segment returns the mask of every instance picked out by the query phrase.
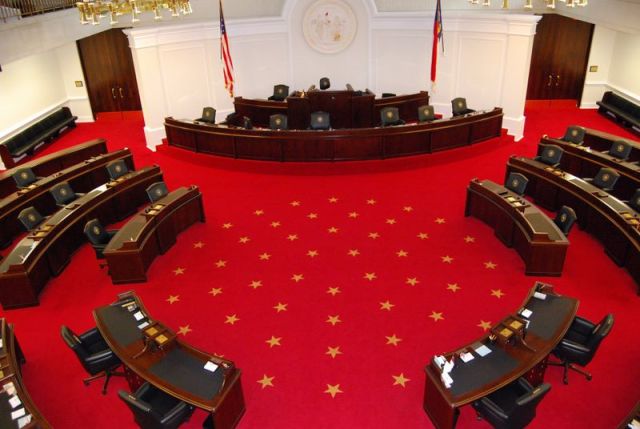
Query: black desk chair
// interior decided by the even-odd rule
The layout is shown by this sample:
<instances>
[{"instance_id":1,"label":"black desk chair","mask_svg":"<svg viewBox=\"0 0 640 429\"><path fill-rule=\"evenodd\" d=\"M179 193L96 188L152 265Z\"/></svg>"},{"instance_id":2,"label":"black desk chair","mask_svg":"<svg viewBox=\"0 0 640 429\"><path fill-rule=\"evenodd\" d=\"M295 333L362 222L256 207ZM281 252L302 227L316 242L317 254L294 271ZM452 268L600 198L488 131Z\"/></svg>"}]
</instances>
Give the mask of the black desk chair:
<instances>
[{"instance_id":1,"label":"black desk chair","mask_svg":"<svg viewBox=\"0 0 640 429\"><path fill-rule=\"evenodd\" d=\"M632 150L632 146L627 142L623 140L617 140L612 143L611 147L608 151L608 154L620 160L625 161L629 158Z\"/></svg>"},{"instance_id":2,"label":"black desk chair","mask_svg":"<svg viewBox=\"0 0 640 429\"><path fill-rule=\"evenodd\" d=\"M86 386L91 382L100 378L105 377L105 381L103 385L102 393L106 394L107 388L109 381L112 376L124 376L124 373L115 371L122 364L120 360L111 350L98 330L94 328L78 336L69 328L63 325L61 328L61 335L68 347L72 349L85 369L92 376L82 380Z\"/></svg>"},{"instance_id":3,"label":"black desk chair","mask_svg":"<svg viewBox=\"0 0 640 429\"><path fill-rule=\"evenodd\" d=\"M434 109L434 107L430 105L425 105L418 107L418 118L419 122L428 122L432 121L436 119Z\"/></svg>"},{"instance_id":4,"label":"black desk chair","mask_svg":"<svg viewBox=\"0 0 640 429\"><path fill-rule=\"evenodd\" d=\"M313 130L329 130L331 127L330 121L330 117L329 112L317 111L312 113L311 112L310 127Z\"/></svg>"},{"instance_id":5,"label":"black desk chair","mask_svg":"<svg viewBox=\"0 0 640 429\"><path fill-rule=\"evenodd\" d=\"M610 332L614 323L614 315L608 314L597 325L585 319L578 316L575 317L572 324L562 340L551 353L562 361L558 363L554 362L548 362L549 365L564 367L563 380L564 384L568 384L568 372L570 369L579 373L585 376L587 380L592 380L592 375L588 372L576 367L574 364L585 366L592 360L602 341Z\"/></svg>"},{"instance_id":6,"label":"black desk chair","mask_svg":"<svg viewBox=\"0 0 640 429\"><path fill-rule=\"evenodd\" d=\"M270 116L270 129L273 130L287 130L288 128L287 119L287 115L281 114L275 114Z\"/></svg>"},{"instance_id":7,"label":"black desk chair","mask_svg":"<svg viewBox=\"0 0 640 429\"><path fill-rule=\"evenodd\" d=\"M326 90L330 88L330 80L328 77L324 77L320 79L319 84L321 90Z\"/></svg>"},{"instance_id":8,"label":"black desk chair","mask_svg":"<svg viewBox=\"0 0 640 429\"><path fill-rule=\"evenodd\" d=\"M570 207L566 206L562 206L555 217L554 222L563 233L567 237L569 233L577 219L577 216L574 210Z\"/></svg>"},{"instance_id":9,"label":"black desk chair","mask_svg":"<svg viewBox=\"0 0 640 429\"><path fill-rule=\"evenodd\" d=\"M94 218L86 223L84 228L84 232L92 246L98 259L104 259L103 251L113 237L117 232L117 230L106 230L102 225L98 219Z\"/></svg>"},{"instance_id":10,"label":"black desk chair","mask_svg":"<svg viewBox=\"0 0 640 429\"><path fill-rule=\"evenodd\" d=\"M538 161L553 167L555 168L559 166L562 157L564 152L562 148L556 145L543 145L542 153L534 158L535 161Z\"/></svg>"},{"instance_id":11,"label":"black desk chair","mask_svg":"<svg viewBox=\"0 0 640 429\"><path fill-rule=\"evenodd\" d=\"M584 180L591 183L606 192L609 192L613 190L616 183L620 176L616 171L612 169L607 167L602 167L598 172L594 178L585 178Z\"/></svg>"},{"instance_id":12,"label":"black desk chair","mask_svg":"<svg viewBox=\"0 0 640 429\"><path fill-rule=\"evenodd\" d=\"M470 113L475 112L475 110L469 109L467 106L466 98L458 97L451 100L452 106L452 112L454 117L457 116L464 115Z\"/></svg>"},{"instance_id":13,"label":"black desk chair","mask_svg":"<svg viewBox=\"0 0 640 429\"><path fill-rule=\"evenodd\" d=\"M380 110L381 124L383 127L388 126L401 125L405 123L405 120L400 119L399 114L399 109L396 107L386 107Z\"/></svg>"},{"instance_id":14,"label":"black desk chair","mask_svg":"<svg viewBox=\"0 0 640 429\"><path fill-rule=\"evenodd\" d=\"M384 92L381 94L381 98L387 98L394 97L397 95L394 93L390 93Z\"/></svg>"},{"instance_id":15,"label":"black desk chair","mask_svg":"<svg viewBox=\"0 0 640 429\"><path fill-rule=\"evenodd\" d=\"M572 143L580 145L583 143L585 134L585 128L578 126L574 125L568 127L564 135L561 140Z\"/></svg>"},{"instance_id":16,"label":"black desk chair","mask_svg":"<svg viewBox=\"0 0 640 429\"><path fill-rule=\"evenodd\" d=\"M49 190L54 199L57 206L59 207L63 207L85 194L75 193L71 187L67 182L63 182L56 185Z\"/></svg>"},{"instance_id":17,"label":"black desk chair","mask_svg":"<svg viewBox=\"0 0 640 429\"><path fill-rule=\"evenodd\" d=\"M135 422L143 429L175 429L188 420L193 412L194 408L178 399L173 397L154 387L148 383L143 383L133 395L121 390L118 393L120 398L129 408L133 413Z\"/></svg>"},{"instance_id":18,"label":"black desk chair","mask_svg":"<svg viewBox=\"0 0 640 429\"><path fill-rule=\"evenodd\" d=\"M637 188L630 200L626 201L626 202L629 206L630 207L637 212L640 213L640 187L638 190Z\"/></svg>"},{"instance_id":19,"label":"black desk chair","mask_svg":"<svg viewBox=\"0 0 640 429\"><path fill-rule=\"evenodd\" d=\"M163 181L159 181L152 184L146 188L146 192L149 199L151 203L153 203L158 200L162 198L168 194L168 190L166 185Z\"/></svg>"},{"instance_id":20,"label":"black desk chair","mask_svg":"<svg viewBox=\"0 0 640 429\"><path fill-rule=\"evenodd\" d=\"M16 183L17 187L20 189L26 188L33 183L41 179L41 177L36 176L34 172L29 168L21 168L16 171L12 176L12 177Z\"/></svg>"},{"instance_id":21,"label":"black desk chair","mask_svg":"<svg viewBox=\"0 0 640 429\"><path fill-rule=\"evenodd\" d=\"M510 190L521 196L523 196L525 192L528 181L529 181L527 177L520 173L511 172L509 175L505 184L505 187Z\"/></svg>"},{"instance_id":22,"label":"black desk chair","mask_svg":"<svg viewBox=\"0 0 640 429\"><path fill-rule=\"evenodd\" d=\"M212 107L205 107L203 108L202 117L197 119L196 120L196 121L203 122L211 124L215 124L216 109Z\"/></svg>"},{"instance_id":23,"label":"black desk chair","mask_svg":"<svg viewBox=\"0 0 640 429\"><path fill-rule=\"evenodd\" d=\"M115 180L122 176L123 176L129 172L128 167L124 160L120 159L115 161L110 162L106 167L108 174L111 180Z\"/></svg>"},{"instance_id":24,"label":"black desk chair","mask_svg":"<svg viewBox=\"0 0 640 429\"><path fill-rule=\"evenodd\" d=\"M507 386L493 393L474 402L472 405L478 414L479 418L483 418L495 428L502 429L513 429L526 427L534 418L536 414L536 409L538 405L551 388L550 384L545 383L535 388L527 381L523 377L519 379Z\"/></svg>"},{"instance_id":25,"label":"black desk chair","mask_svg":"<svg viewBox=\"0 0 640 429\"><path fill-rule=\"evenodd\" d=\"M268 100L279 101L284 101L289 94L289 86L282 84L277 84L279 85L274 85L273 91L273 95L269 97L268 96Z\"/></svg>"},{"instance_id":26,"label":"black desk chair","mask_svg":"<svg viewBox=\"0 0 640 429\"><path fill-rule=\"evenodd\" d=\"M28 233L36 229L45 219L33 206L29 206L21 211L18 216L18 219Z\"/></svg>"}]
</instances>

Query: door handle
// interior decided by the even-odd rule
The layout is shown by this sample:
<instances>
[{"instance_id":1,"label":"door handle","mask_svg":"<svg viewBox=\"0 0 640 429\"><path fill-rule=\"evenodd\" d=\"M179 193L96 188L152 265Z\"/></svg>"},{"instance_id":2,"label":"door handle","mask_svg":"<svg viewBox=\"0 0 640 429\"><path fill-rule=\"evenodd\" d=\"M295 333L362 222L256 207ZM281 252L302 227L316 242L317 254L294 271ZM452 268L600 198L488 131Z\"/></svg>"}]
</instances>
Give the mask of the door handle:
<instances>
[{"instance_id":1,"label":"door handle","mask_svg":"<svg viewBox=\"0 0 640 429\"><path fill-rule=\"evenodd\" d=\"M547 85L549 88L552 84L553 77L550 73L548 76L548 81Z\"/></svg>"},{"instance_id":2,"label":"door handle","mask_svg":"<svg viewBox=\"0 0 640 429\"><path fill-rule=\"evenodd\" d=\"M111 90L113 99L116 99L115 88L112 87Z\"/></svg>"},{"instance_id":3,"label":"door handle","mask_svg":"<svg viewBox=\"0 0 640 429\"><path fill-rule=\"evenodd\" d=\"M560 75L556 75L556 85L554 86L558 87L560 83Z\"/></svg>"},{"instance_id":4,"label":"door handle","mask_svg":"<svg viewBox=\"0 0 640 429\"><path fill-rule=\"evenodd\" d=\"M120 98L122 98L120 99L124 98L123 94L123 90L121 86L119 89Z\"/></svg>"}]
</instances>

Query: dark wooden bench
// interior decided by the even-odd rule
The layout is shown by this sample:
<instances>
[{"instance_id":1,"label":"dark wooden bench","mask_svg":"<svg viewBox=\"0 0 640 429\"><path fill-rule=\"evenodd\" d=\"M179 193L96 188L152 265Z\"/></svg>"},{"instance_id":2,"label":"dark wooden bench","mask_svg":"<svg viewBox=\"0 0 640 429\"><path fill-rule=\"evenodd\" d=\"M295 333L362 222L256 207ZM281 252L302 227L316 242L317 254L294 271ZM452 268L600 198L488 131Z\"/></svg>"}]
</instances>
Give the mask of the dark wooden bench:
<instances>
[{"instance_id":1,"label":"dark wooden bench","mask_svg":"<svg viewBox=\"0 0 640 429\"><path fill-rule=\"evenodd\" d=\"M640 132L640 106L627 99L616 94L611 91L606 91L603 96L602 101L598 101L597 104L599 107L599 112L611 116L625 125L634 128L635 131Z\"/></svg>"},{"instance_id":2,"label":"dark wooden bench","mask_svg":"<svg viewBox=\"0 0 640 429\"><path fill-rule=\"evenodd\" d=\"M36 149L55 138L65 129L69 127L75 127L76 116L72 116L71 112L68 107L63 107L33 124L27 128L5 140L0 143L0 156L6 168L14 167L17 163L27 155L33 154Z\"/></svg>"}]
</instances>

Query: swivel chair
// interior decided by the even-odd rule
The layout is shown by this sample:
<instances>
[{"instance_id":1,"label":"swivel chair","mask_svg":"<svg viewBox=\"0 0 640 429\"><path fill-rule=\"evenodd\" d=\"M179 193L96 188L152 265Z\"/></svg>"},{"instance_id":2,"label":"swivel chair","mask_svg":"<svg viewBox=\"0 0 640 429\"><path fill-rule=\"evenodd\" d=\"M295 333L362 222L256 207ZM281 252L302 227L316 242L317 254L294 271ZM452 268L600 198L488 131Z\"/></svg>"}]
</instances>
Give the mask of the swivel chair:
<instances>
[{"instance_id":1,"label":"swivel chair","mask_svg":"<svg viewBox=\"0 0 640 429\"><path fill-rule=\"evenodd\" d=\"M56 185L49 190L54 199L57 206L59 207L63 207L73 201L79 197L85 195L80 193L75 193L71 187L68 182L63 182Z\"/></svg>"},{"instance_id":2,"label":"swivel chair","mask_svg":"<svg viewBox=\"0 0 640 429\"><path fill-rule=\"evenodd\" d=\"M632 147L629 143L623 140L618 140L613 142L611 147L608 151L608 154L618 159L625 161L628 159L631 153Z\"/></svg>"},{"instance_id":3,"label":"swivel chair","mask_svg":"<svg viewBox=\"0 0 640 429\"><path fill-rule=\"evenodd\" d=\"M535 161L541 162L555 168L559 166L562 157L564 152L562 148L556 145L542 145L542 151L539 155L534 158Z\"/></svg>"},{"instance_id":4,"label":"swivel chair","mask_svg":"<svg viewBox=\"0 0 640 429\"><path fill-rule=\"evenodd\" d=\"M577 219L575 212L571 207L565 206L563 205L558 212L554 220L554 222L566 237L569 233Z\"/></svg>"},{"instance_id":5,"label":"swivel chair","mask_svg":"<svg viewBox=\"0 0 640 429\"><path fill-rule=\"evenodd\" d=\"M215 124L216 109L212 107L205 107L204 109L203 107L202 117L197 119L196 120L196 121L203 122L211 124Z\"/></svg>"},{"instance_id":6,"label":"swivel chair","mask_svg":"<svg viewBox=\"0 0 640 429\"><path fill-rule=\"evenodd\" d=\"M111 180L115 180L129 172L128 166L123 159L120 159L115 161L110 162L106 167L108 173Z\"/></svg>"},{"instance_id":7,"label":"swivel chair","mask_svg":"<svg viewBox=\"0 0 640 429\"><path fill-rule=\"evenodd\" d=\"M84 233L94 249L97 259L104 259L103 251L113 237L117 232L117 230L111 230L107 231L102 225L98 219L94 218L86 223L84 229Z\"/></svg>"},{"instance_id":8,"label":"swivel chair","mask_svg":"<svg viewBox=\"0 0 640 429\"><path fill-rule=\"evenodd\" d=\"M30 232L36 229L45 219L33 206L29 206L21 211L18 216L18 219L24 227L27 232Z\"/></svg>"},{"instance_id":9,"label":"swivel chair","mask_svg":"<svg viewBox=\"0 0 640 429\"><path fill-rule=\"evenodd\" d=\"M269 121L270 125L270 129L275 130L284 130L288 129L287 119L287 115L281 114L275 114L270 116Z\"/></svg>"},{"instance_id":10,"label":"swivel chair","mask_svg":"<svg viewBox=\"0 0 640 429\"><path fill-rule=\"evenodd\" d=\"M20 189L26 188L33 183L41 179L41 177L37 177L33 171L29 168L21 168L16 171L12 176L12 177L16 183L17 187Z\"/></svg>"},{"instance_id":11,"label":"swivel chair","mask_svg":"<svg viewBox=\"0 0 640 429\"><path fill-rule=\"evenodd\" d=\"M122 390L118 391L118 396L129 408L132 412L136 423L143 429L175 429L188 420L194 411L194 407L174 397L169 395L145 382L134 393L130 394Z\"/></svg>"},{"instance_id":12,"label":"swivel chair","mask_svg":"<svg viewBox=\"0 0 640 429\"><path fill-rule=\"evenodd\" d=\"M399 109L396 107L386 107L380 110L381 124L383 127L388 126L401 125L405 123L405 120L400 119L399 114Z\"/></svg>"},{"instance_id":13,"label":"swivel chair","mask_svg":"<svg viewBox=\"0 0 640 429\"><path fill-rule=\"evenodd\" d=\"M153 203L158 200L167 195L168 191L167 187L165 183L161 181L152 184L148 187L146 189L147 196L151 203Z\"/></svg>"},{"instance_id":14,"label":"swivel chair","mask_svg":"<svg viewBox=\"0 0 640 429\"><path fill-rule=\"evenodd\" d=\"M458 97L451 100L452 106L452 112L454 117L464 115L470 113L475 112L475 110L469 109L467 106L466 98Z\"/></svg>"},{"instance_id":15,"label":"swivel chair","mask_svg":"<svg viewBox=\"0 0 640 429\"><path fill-rule=\"evenodd\" d=\"M269 97L268 96L268 100L279 101L284 101L289 94L289 88L287 85L281 84L277 84L279 85L274 85L273 91L273 95Z\"/></svg>"},{"instance_id":16,"label":"swivel chair","mask_svg":"<svg viewBox=\"0 0 640 429\"><path fill-rule=\"evenodd\" d=\"M575 144L580 145L583 143L585 134L585 129L580 126L573 125L568 127L562 139L564 141Z\"/></svg>"},{"instance_id":17,"label":"swivel chair","mask_svg":"<svg viewBox=\"0 0 640 429\"><path fill-rule=\"evenodd\" d=\"M310 126L311 130L328 130L331 128L330 121L330 116L328 112L319 111L311 113Z\"/></svg>"},{"instance_id":18,"label":"swivel chair","mask_svg":"<svg viewBox=\"0 0 640 429\"><path fill-rule=\"evenodd\" d=\"M425 105L418 107L418 118L419 122L428 122L432 121L436 119L434 111L434 107L430 105Z\"/></svg>"},{"instance_id":19,"label":"swivel chair","mask_svg":"<svg viewBox=\"0 0 640 429\"><path fill-rule=\"evenodd\" d=\"M620 176L616 171L610 168L602 167L598 172L594 178L585 178L584 180L591 183L606 192L609 192L613 190L616 183Z\"/></svg>"},{"instance_id":20,"label":"swivel chair","mask_svg":"<svg viewBox=\"0 0 640 429\"><path fill-rule=\"evenodd\" d=\"M528 182L528 178L520 173L511 172L509 175L505 184L505 187L510 190L521 196L523 196L525 192Z\"/></svg>"},{"instance_id":21,"label":"swivel chair","mask_svg":"<svg viewBox=\"0 0 640 429\"><path fill-rule=\"evenodd\" d=\"M637 188L630 200L627 201L627 204L634 210L639 213L640 213L640 188Z\"/></svg>"}]
</instances>

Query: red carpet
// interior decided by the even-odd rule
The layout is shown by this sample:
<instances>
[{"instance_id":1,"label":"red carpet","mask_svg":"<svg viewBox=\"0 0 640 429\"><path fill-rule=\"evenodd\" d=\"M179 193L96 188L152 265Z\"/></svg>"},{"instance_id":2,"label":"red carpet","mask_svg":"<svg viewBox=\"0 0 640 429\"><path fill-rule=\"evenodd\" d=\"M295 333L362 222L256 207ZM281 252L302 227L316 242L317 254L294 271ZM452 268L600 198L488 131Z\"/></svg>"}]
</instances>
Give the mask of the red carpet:
<instances>
[{"instance_id":1,"label":"red carpet","mask_svg":"<svg viewBox=\"0 0 640 429\"><path fill-rule=\"evenodd\" d=\"M104 269L100 271L91 247L84 245L61 276L46 286L39 307L3 312L14 325L28 362L23 368L24 379L35 402L55 428L93 428L134 427L130 412L117 397L116 390L128 388L123 378L112 379L107 396L101 396L99 382L86 388L80 380L87 375L58 334L62 323L80 332L93 326L92 309L113 301L119 292L135 289L153 317L186 334L181 338L200 348L233 359L241 370L247 410L238 428L429 428L433 426L422 409L425 365L432 356L468 343L482 334L481 321L495 322L517 309L536 278L523 276L524 266L516 252L503 246L484 223L463 216L466 185L473 176L502 182L509 154L533 155L541 134L562 135L567 125L575 123L633 138L633 136L593 111L530 108L525 138L519 143L506 136L463 149L412 158L349 163L283 164L223 159L162 147L156 154L145 149L141 121L101 120L94 124L82 124L41 153L49 153L92 138L106 137L111 150L127 146L134 150L136 167L159 163L169 188L198 183L204 196L207 220L181 234L176 245L152 264L147 284L114 287ZM540 406L532 428L611 428L618 424L640 398L639 380L635 282L606 256L598 240L574 227L563 277L539 279L554 284L558 292L580 298L579 314L593 320L613 311L617 323L588 368L595 375L591 382L572 372L569 386L562 385L560 368L548 368L546 379L553 388ZM464 408L458 427L489 427L485 422L477 422L471 407ZM199 411L185 427L198 428L205 416Z\"/></svg>"}]
</instances>

